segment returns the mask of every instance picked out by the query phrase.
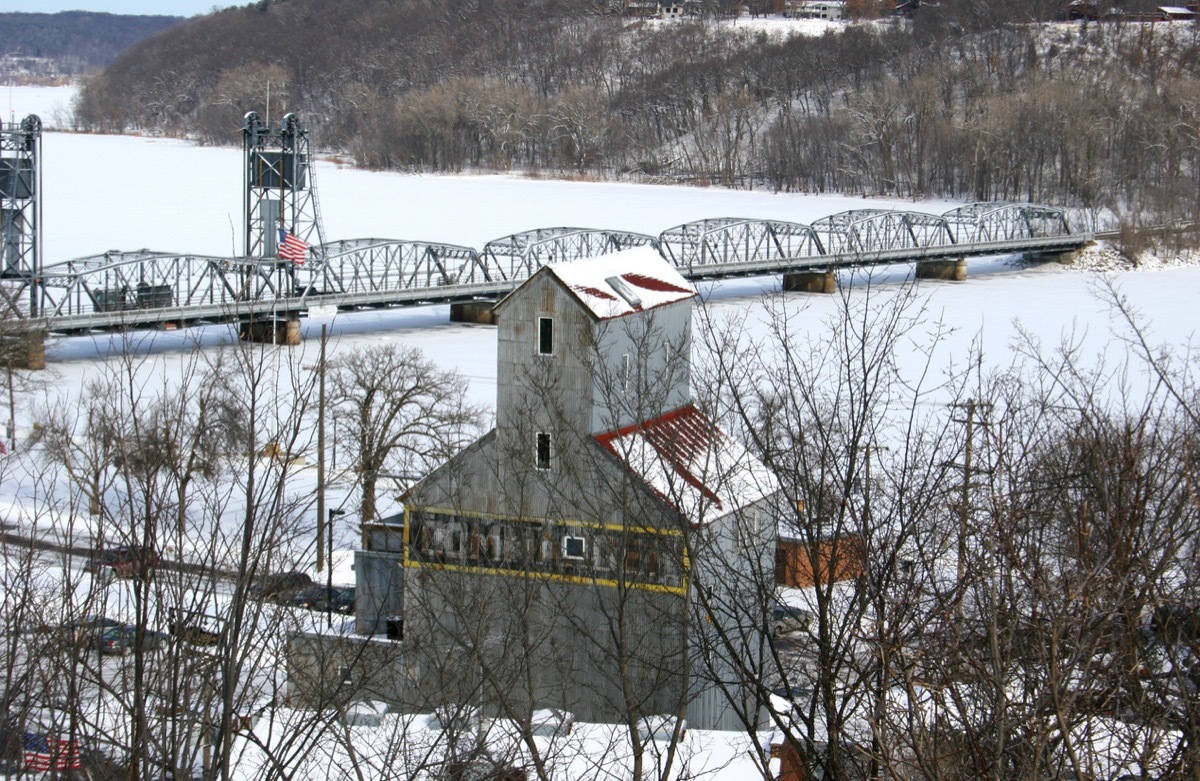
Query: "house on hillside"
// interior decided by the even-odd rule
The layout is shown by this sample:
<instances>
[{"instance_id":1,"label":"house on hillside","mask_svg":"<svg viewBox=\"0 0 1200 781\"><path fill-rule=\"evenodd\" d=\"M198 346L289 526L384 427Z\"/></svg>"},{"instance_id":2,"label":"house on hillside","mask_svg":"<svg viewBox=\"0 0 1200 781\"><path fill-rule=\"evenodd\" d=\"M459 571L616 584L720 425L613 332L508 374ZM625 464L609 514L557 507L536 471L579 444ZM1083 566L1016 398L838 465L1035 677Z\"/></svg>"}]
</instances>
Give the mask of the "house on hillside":
<instances>
[{"instance_id":1,"label":"house on hillside","mask_svg":"<svg viewBox=\"0 0 1200 781\"><path fill-rule=\"evenodd\" d=\"M687 17L697 17L703 15L704 9L701 3L697 0L622 0L614 5L624 16L641 18L668 19L677 19Z\"/></svg>"},{"instance_id":2,"label":"house on hillside","mask_svg":"<svg viewBox=\"0 0 1200 781\"><path fill-rule=\"evenodd\" d=\"M1156 10L1160 15L1161 21L1183 21L1181 22L1194 21L1197 17L1197 13L1195 7L1169 6L1160 6Z\"/></svg>"},{"instance_id":3,"label":"house on hillside","mask_svg":"<svg viewBox=\"0 0 1200 781\"><path fill-rule=\"evenodd\" d=\"M648 18L656 17L660 14L658 0L625 0L622 6L622 11L624 15L633 17Z\"/></svg>"},{"instance_id":4,"label":"house on hillside","mask_svg":"<svg viewBox=\"0 0 1200 781\"><path fill-rule=\"evenodd\" d=\"M786 0L784 13L788 18L803 19L840 20L846 17L846 3L841 0Z\"/></svg>"},{"instance_id":5,"label":"house on hillside","mask_svg":"<svg viewBox=\"0 0 1200 781\"><path fill-rule=\"evenodd\" d=\"M474 701L506 715L550 707L571 711L581 720L620 722L634 715L685 715L691 728L743 728L729 698L753 715L750 690L737 680L737 664L708 639L721 629L746 639L740 653L765 653L765 597L752 586L773 567L777 489L767 471L698 409L690 393L691 316L695 289L652 248L638 249L541 269L499 304L498 389L495 429L420 481L405 497L403 627L404 667L412 701L427 707ZM360 574L359 602L391 605L387 596L373 595Z\"/></svg>"}]
</instances>

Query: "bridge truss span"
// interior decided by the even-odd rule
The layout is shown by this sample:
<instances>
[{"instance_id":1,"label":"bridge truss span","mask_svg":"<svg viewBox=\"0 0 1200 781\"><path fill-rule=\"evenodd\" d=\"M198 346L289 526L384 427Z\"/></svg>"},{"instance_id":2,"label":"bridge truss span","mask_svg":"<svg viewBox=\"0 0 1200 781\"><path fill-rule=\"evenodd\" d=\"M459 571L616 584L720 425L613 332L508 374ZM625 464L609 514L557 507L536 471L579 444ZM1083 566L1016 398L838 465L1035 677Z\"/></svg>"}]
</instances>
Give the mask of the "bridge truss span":
<instances>
[{"instance_id":1,"label":"bridge truss span","mask_svg":"<svg viewBox=\"0 0 1200 781\"><path fill-rule=\"evenodd\" d=\"M126 252L114 251L45 267L36 287L42 316L69 329L159 323L168 320L219 320L234 317L237 309L265 301L278 301L293 295L295 288L295 267L283 261L189 255L143 250ZM30 277L3 280L4 302L9 315L28 316L12 308L20 298L12 294L31 285Z\"/></svg>"},{"instance_id":2,"label":"bridge truss span","mask_svg":"<svg viewBox=\"0 0 1200 781\"><path fill-rule=\"evenodd\" d=\"M73 332L96 328L148 327L300 317L312 307L347 309L497 298L506 294L544 265L596 256L638 246L652 246L688 278L718 278L1015 253L1055 253L1076 250L1092 239L1089 233L1071 233L1063 209L1021 203L973 203L940 215L873 209L847 211L816 220L811 224L738 218L713 218L678 225L655 237L631 232L563 227L527 231L487 242L483 251L460 245L378 238L343 240L316 245L303 265L275 258L221 257L149 251L109 252L43 267L39 275L20 270L0 275L0 317L43 321L50 331Z\"/></svg>"},{"instance_id":3,"label":"bridge truss span","mask_svg":"<svg viewBox=\"0 0 1200 781\"><path fill-rule=\"evenodd\" d=\"M632 232L566 227L536 229L514 234L487 242L481 254L481 264L474 269L483 277L473 276L463 282L495 282L499 281L518 282L528 278L542 266L596 256L641 246L651 246L658 250L660 242L652 236Z\"/></svg>"},{"instance_id":4,"label":"bridge truss span","mask_svg":"<svg viewBox=\"0 0 1200 781\"><path fill-rule=\"evenodd\" d=\"M388 239L370 238L331 242L321 246L315 254L322 260L314 264L312 282L304 291L304 295L334 295L365 304L386 303L386 300L373 300L374 296L385 295L390 291L431 290L467 281L479 264L479 254L472 248L455 245Z\"/></svg>"},{"instance_id":5,"label":"bridge truss span","mask_svg":"<svg viewBox=\"0 0 1200 781\"><path fill-rule=\"evenodd\" d=\"M921 251L949 246L957 242L946 217L921 212L862 209L843 212L813 221L812 226L825 240L825 246L830 254L841 256L856 255L868 257L876 253L893 253L898 250L912 250Z\"/></svg>"},{"instance_id":6,"label":"bridge truss span","mask_svg":"<svg viewBox=\"0 0 1200 781\"><path fill-rule=\"evenodd\" d=\"M658 241L661 254L679 269L701 276L708 270L728 269L744 263L747 269L766 263L825 256L826 252L818 234L811 226L800 223L733 218L713 218L683 224L664 231Z\"/></svg>"},{"instance_id":7,"label":"bridge truss span","mask_svg":"<svg viewBox=\"0 0 1200 781\"><path fill-rule=\"evenodd\" d=\"M943 216L951 226L959 243L984 243L1067 236L1072 234L1065 210L1031 203L1001 202L974 202L945 212Z\"/></svg>"}]
</instances>

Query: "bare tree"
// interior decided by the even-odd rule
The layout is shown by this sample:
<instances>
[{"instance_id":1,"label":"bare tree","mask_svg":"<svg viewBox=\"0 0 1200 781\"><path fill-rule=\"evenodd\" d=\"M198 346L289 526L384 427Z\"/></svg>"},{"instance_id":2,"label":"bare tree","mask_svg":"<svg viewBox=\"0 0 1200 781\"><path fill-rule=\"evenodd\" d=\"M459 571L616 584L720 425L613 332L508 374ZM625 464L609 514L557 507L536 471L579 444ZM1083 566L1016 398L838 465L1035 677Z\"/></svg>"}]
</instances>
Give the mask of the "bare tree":
<instances>
[{"instance_id":1,"label":"bare tree","mask_svg":"<svg viewBox=\"0 0 1200 781\"><path fill-rule=\"evenodd\" d=\"M229 778L236 762L234 736L254 713L282 701L276 674L286 636L296 631L292 614L249 597L251 582L304 557L311 548L311 492L290 489L291 454L305 443L314 378L278 348L250 345L182 358L180 377L153 377L135 341L129 340L83 392L42 413L43 424L37 446L57 534L68 545L46 587L59 604L43 621L52 652L39 654L32 645L27 662L50 682L34 698L40 704L65 703L69 717L57 729L85 742L94 757L107 756L129 779L203 773L206 778ZM163 564L135 564L127 574L98 562L80 573L70 554L117 548L162 553ZM132 634L113 647L130 654L118 665L97 654L100 627L90 624L93 615L133 626ZM310 719L294 731L309 738L321 719Z\"/></svg>"},{"instance_id":2,"label":"bare tree","mask_svg":"<svg viewBox=\"0 0 1200 781\"><path fill-rule=\"evenodd\" d=\"M814 323L794 297L766 296L756 314L702 321L704 404L766 465L779 485L778 535L787 542L746 575L737 593L742 605L705 604L715 625L720 614L741 611L747 622L715 634L712 641L742 663L737 675L754 687L756 699L791 749L827 778L861 778L893 766L894 744L872 727L887 712L898 672L913 663L908 650L933 616L946 605L948 587L938 584L938 568L952 550L945 503L948 465L957 445L953 427L925 401L936 394L953 398L959 390L931 376L940 327L910 283L881 286L867 273L848 279L833 310ZM750 627L761 633L780 599L801 613L757 655L745 653ZM933 336L910 365L894 359L915 329ZM746 338L742 318L767 316L768 334L759 340ZM744 727L756 730L758 713L744 711Z\"/></svg>"},{"instance_id":3,"label":"bare tree","mask_svg":"<svg viewBox=\"0 0 1200 781\"><path fill-rule=\"evenodd\" d=\"M416 348L388 345L357 350L330 361L330 399L338 422L337 437L351 454L361 489L361 516L364 522L375 521L378 482L389 468L405 482L460 448L482 418L482 409L466 400L466 382L456 372L440 370Z\"/></svg>"}]
</instances>

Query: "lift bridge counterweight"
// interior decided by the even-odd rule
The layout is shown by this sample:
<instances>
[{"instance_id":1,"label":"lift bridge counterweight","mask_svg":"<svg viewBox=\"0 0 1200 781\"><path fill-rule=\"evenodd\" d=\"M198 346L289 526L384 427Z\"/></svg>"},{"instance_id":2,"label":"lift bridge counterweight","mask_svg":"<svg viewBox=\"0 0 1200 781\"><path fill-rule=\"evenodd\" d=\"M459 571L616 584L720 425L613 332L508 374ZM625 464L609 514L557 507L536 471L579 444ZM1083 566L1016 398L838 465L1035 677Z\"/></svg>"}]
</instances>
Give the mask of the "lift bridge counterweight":
<instances>
[{"instance_id":1,"label":"lift bridge counterweight","mask_svg":"<svg viewBox=\"0 0 1200 781\"><path fill-rule=\"evenodd\" d=\"M278 125L266 125L255 111L245 114L243 127L244 173L244 256L248 258L276 258L278 253L278 228L283 227L312 247L319 247L325 242L316 190L308 133L294 113L285 115Z\"/></svg>"}]
</instances>

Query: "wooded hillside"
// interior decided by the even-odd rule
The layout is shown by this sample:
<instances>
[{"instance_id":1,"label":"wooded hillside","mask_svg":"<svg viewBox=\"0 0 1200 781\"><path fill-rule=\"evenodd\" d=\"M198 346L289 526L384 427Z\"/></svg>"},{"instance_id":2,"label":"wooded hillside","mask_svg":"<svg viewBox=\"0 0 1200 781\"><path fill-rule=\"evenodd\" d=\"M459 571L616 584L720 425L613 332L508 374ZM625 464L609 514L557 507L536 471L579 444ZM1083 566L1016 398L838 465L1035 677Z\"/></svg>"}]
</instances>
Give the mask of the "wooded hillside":
<instances>
[{"instance_id":1,"label":"wooded hillside","mask_svg":"<svg viewBox=\"0 0 1200 781\"><path fill-rule=\"evenodd\" d=\"M108 64L128 47L181 21L181 17L119 15L78 11L51 14L29 13L0 13L0 57L37 58L49 61L59 74L72 74Z\"/></svg>"},{"instance_id":2,"label":"wooded hillside","mask_svg":"<svg viewBox=\"0 0 1200 781\"><path fill-rule=\"evenodd\" d=\"M271 117L295 110L314 131L318 145L351 154L363 166L411 170L518 169L570 175L622 176L809 191L1043 201L1117 213L1127 222L1194 217L1200 195L1198 122L1200 29L1189 23L1044 23L1059 11L1057 4L1029 2L1000 6L953 2L921 7L913 18L850 25L821 37L773 36L718 19L731 10L714 2L703 19L657 25L624 17L601 2L478 0L267 0L183 23L129 50L83 90L76 115L81 129L109 131L147 130L192 136L209 143L236 143L245 111L265 112L269 89ZM886 9L859 3L859 14L880 17Z\"/></svg>"}]
</instances>

